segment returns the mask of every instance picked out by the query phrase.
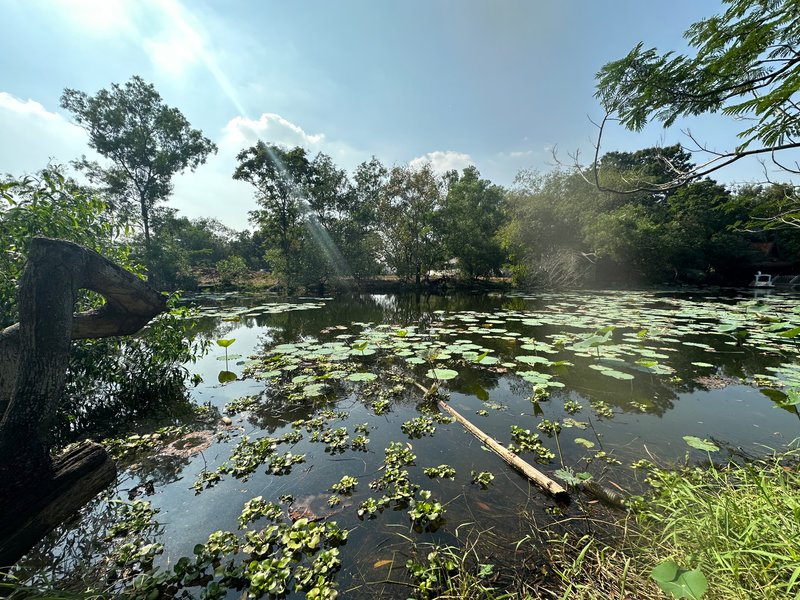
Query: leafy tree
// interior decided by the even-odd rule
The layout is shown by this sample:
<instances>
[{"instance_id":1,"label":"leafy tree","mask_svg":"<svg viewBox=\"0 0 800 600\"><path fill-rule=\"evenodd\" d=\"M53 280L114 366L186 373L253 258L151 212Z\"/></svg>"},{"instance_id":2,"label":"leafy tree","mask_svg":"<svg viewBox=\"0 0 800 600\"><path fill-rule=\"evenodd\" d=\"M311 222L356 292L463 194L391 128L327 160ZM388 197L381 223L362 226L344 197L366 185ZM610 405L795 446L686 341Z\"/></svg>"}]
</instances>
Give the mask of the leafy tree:
<instances>
[{"instance_id":1,"label":"leafy tree","mask_svg":"<svg viewBox=\"0 0 800 600\"><path fill-rule=\"evenodd\" d=\"M503 228L503 238L514 260L517 279L538 285L575 285L585 281L593 270L598 284L613 280L643 283L660 283L668 281L732 281L753 257L749 236L733 229L742 212L727 189L708 179L693 182L677 189L661 191L643 190L624 194L601 190L587 182L580 172L555 171L544 175L522 174L508 196L512 221ZM599 161L603 180L621 185L635 177L646 177L655 183L669 178L668 169L657 149L651 148L635 152L606 155ZM678 147L670 148L673 164L689 159Z\"/></svg>"},{"instance_id":2,"label":"leafy tree","mask_svg":"<svg viewBox=\"0 0 800 600\"><path fill-rule=\"evenodd\" d=\"M86 130L89 136L89 145L101 155L111 160L111 165L106 167L84 160L80 164L103 185L106 191L126 202L138 202L148 253L150 249L150 215L156 203L167 199L172 190L172 176L187 169L193 170L205 162L208 155L217 150L216 146L197 129L193 129L180 111L165 104L153 85L146 83L140 76L134 76L123 85L112 84L110 90L102 89L92 96L74 89L66 89L61 97L61 106L71 112L76 122Z\"/></svg>"},{"instance_id":3,"label":"leafy tree","mask_svg":"<svg viewBox=\"0 0 800 600\"><path fill-rule=\"evenodd\" d=\"M346 171L338 168L330 156L319 152L311 162L311 174L308 195L309 209L305 215L305 227L301 247L301 258L303 263L301 283L306 286L323 286L330 278L345 279L351 277L351 270L347 260L342 253L342 227L350 217L346 212L347 200L352 193L352 187Z\"/></svg>"},{"instance_id":4,"label":"leafy tree","mask_svg":"<svg viewBox=\"0 0 800 600\"><path fill-rule=\"evenodd\" d=\"M378 230L378 217L380 203L384 188L388 180L388 171L377 158L373 157L370 161L366 161L357 166L353 178L354 182L349 192L339 198L338 208L340 219L336 226L336 237L338 245L355 279L359 280L379 273L381 269L378 259L381 242Z\"/></svg>"},{"instance_id":5,"label":"leafy tree","mask_svg":"<svg viewBox=\"0 0 800 600\"><path fill-rule=\"evenodd\" d=\"M130 260L130 250L115 241L126 225L118 221L109 210L107 202L65 175L63 167L49 166L36 175L19 178L7 177L0 181L0 247L4 248L0 256L0 329L16 321L16 287L27 257L30 241L35 236L53 237L76 242L103 254L118 263L135 267Z\"/></svg>"},{"instance_id":6,"label":"leafy tree","mask_svg":"<svg viewBox=\"0 0 800 600\"><path fill-rule=\"evenodd\" d=\"M242 151L237 155L238 165L233 175L234 179L250 182L256 188L256 201L261 209L250 212L250 220L262 228L268 241L276 247L266 253L273 268L281 277L286 288L296 279L300 266L296 258L303 227L302 220L309 207L308 200L313 169L305 150L300 147L287 149L260 141L253 146Z\"/></svg>"},{"instance_id":7,"label":"leafy tree","mask_svg":"<svg viewBox=\"0 0 800 600\"><path fill-rule=\"evenodd\" d=\"M381 233L383 261L401 278L414 281L419 285L423 276L427 277L428 271L441 261L441 245L436 226L436 214L441 205L441 191L440 182L428 164L418 169L407 167L394 167L389 174L389 179L383 190L380 209L381 219Z\"/></svg>"},{"instance_id":8,"label":"leafy tree","mask_svg":"<svg viewBox=\"0 0 800 600\"><path fill-rule=\"evenodd\" d=\"M504 194L502 188L480 177L478 170L471 166L464 169L461 177L456 173L452 174L444 205L439 214L440 229L445 250L448 256L458 259L459 268L468 277L473 278L499 270L505 258L505 254L496 235L504 220L503 208Z\"/></svg>"},{"instance_id":9,"label":"leafy tree","mask_svg":"<svg viewBox=\"0 0 800 600\"><path fill-rule=\"evenodd\" d=\"M214 219L203 218L193 219L178 216L175 209L161 207L154 210L152 217L153 229L152 248L150 256L150 277L171 289L194 289L203 270L213 270L218 262L233 254L232 244L239 234Z\"/></svg>"},{"instance_id":10,"label":"leafy tree","mask_svg":"<svg viewBox=\"0 0 800 600\"><path fill-rule=\"evenodd\" d=\"M248 271L246 263L242 257L234 255L221 260L216 263L216 269L222 282L228 284L235 283L246 275Z\"/></svg>"},{"instance_id":11,"label":"leafy tree","mask_svg":"<svg viewBox=\"0 0 800 600\"><path fill-rule=\"evenodd\" d=\"M594 251L586 242L583 232L583 221L590 222L595 210L606 210L601 193L584 181L579 174L558 170L544 174L528 171L520 172L506 198L509 219L501 229L499 236L511 262L512 278L517 285L552 287L574 286L583 283L596 258Z\"/></svg>"},{"instance_id":12,"label":"leafy tree","mask_svg":"<svg viewBox=\"0 0 800 600\"><path fill-rule=\"evenodd\" d=\"M264 258L264 248L265 240L263 231L256 231L243 230L234 233L229 243L231 253L242 257L247 263L248 269L253 270L265 269L268 265Z\"/></svg>"},{"instance_id":13,"label":"leafy tree","mask_svg":"<svg viewBox=\"0 0 800 600\"><path fill-rule=\"evenodd\" d=\"M727 151L711 152L695 141L695 151L708 152L710 159L698 165L676 165L668 181L656 183L640 182L633 189L669 189L703 177L750 155L769 155L776 164L793 173L799 172L796 164L791 167L778 160L782 152L800 147L800 112L798 75L800 71L800 56L797 52L797 41L800 36L800 4L794 0L723 0L728 7L723 13L690 25L685 35L694 52L690 54L660 53L654 48L646 49L641 42L625 58L606 64L598 74L597 95L606 112L599 134L609 121L618 121L631 131L640 131L650 120L658 120L668 127L681 117L720 112L742 123L737 142ZM600 152L600 139L598 139L595 166Z\"/></svg>"}]
</instances>

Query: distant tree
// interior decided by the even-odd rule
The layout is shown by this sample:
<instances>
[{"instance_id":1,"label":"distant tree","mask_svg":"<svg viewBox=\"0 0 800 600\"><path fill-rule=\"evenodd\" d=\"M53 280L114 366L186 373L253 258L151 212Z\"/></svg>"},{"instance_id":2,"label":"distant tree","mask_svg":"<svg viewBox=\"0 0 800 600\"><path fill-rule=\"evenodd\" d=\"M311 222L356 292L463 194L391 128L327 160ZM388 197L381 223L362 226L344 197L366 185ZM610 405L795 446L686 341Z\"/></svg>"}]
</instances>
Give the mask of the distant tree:
<instances>
[{"instance_id":1,"label":"distant tree","mask_svg":"<svg viewBox=\"0 0 800 600\"><path fill-rule=\"evenodd\" d=\"M256 201L261 208L250 212L250 221L262 228L269 243L275 246L266 253L274 271L278 273L287 289L296 280L300 266L298 258L300 240L303 235L303 215L310 209L309 188L312 182L313 169L305 150L300 147L288 149L260 141L253 146L242 151L237 155L238 165L233 175L234 179L250 182L256 189Z\"/></svg>"},{"instance_id":2,"label":"distant tree","mask_svg":"<svg viewBox=\"0 0 800 600\"><path fill-rule=\"evenodd\" d=\"M451 258L456 258L460 268L464 275L471 278L492 273L500 268L504 262L505 254L498 239L497 234L504 221L503 205L504 201L504 191L500 186L494 185L488 180L480 178L480 173L473 165L464 169L461 177L456 173L452 176L442 209L439 214L439 224L446 255Z\"/></svg>"},{"instance_id":3,"label":"distant tree","mask_svg":"<svg viewBox=\"0 0 800 600\"><path fill-rule=\"evenodd\" d=\"M380 273L379 254L381 243L378 232L379 208L384 188L388 180L388 171L377 158L373 157L370 161L366 161L357 166L353 176L354 182L349 194L340 196L338 208L341 218L336 227L337 241L354 277L358 280Z\"/></svg>"},{"instance_id":4,"label":"distant tree","mask_svg":"<svg viewBox=\"0 0 800 600\"><path fill-rule=\"evenodd\" d=\"M594 250L584 239L583 227L596 213L608 208L599 191L584 181L579 174L556 170L544 174L528 171L520 171L506 197L508 219L501 229L499 237L508 256L513 282L521 286L569 287L583 283L596 258Z\"/></svg>"},{"instance_id":5,"label":"distant tree","mask_svg":"<svg viewBox=\"0 0 800 600\"><path fill-rule=\"evenodd\" d=\"M222 259L216 263L216 269L221 281L226 284L235 283L243 278L248 273L247 265L243 258L239 256L235 255Z\"/></svg>"},{"instance_id":6,"label":"distant tree","mask_svg":"<svg viewBox=\"0 0 800 600\"><path fill-rule=\"evenodd\" d=\"M229 244L231 252L236 255L241 256L246 262L250 270L257 270L266 268L268 265L264 259L264 246L266 242L262 231L258 230L252 232L248 230L244 230L235 233Z\"/></svg>"},{"instance_id":7,"label":"distant tree","mask_svg":"<svg viewBox=\"0 0 800 600\"><path fill-rule=\"evenodd\" d=\"M429 270L441 262L441 243L436 227L436 214L441 206L441 183L428 165L421 168L396 167L391 170L388 181L383 190L380 208L382 252L384 261L400 277L420 283L422 278L427 276Z\"/></svg>"},{"instance_id":8,"label":"distant tree","mask_svg":"<svg viewBox=\"0 0 800 600\"><path fill-rule=\"evenodd\" d=\"M193 170L204 163L209 154L217 150L216 146L197 129L193 129L180 111L165 104L153 85L146 83L140 76L134 76L123 85L112 84L110 90L102 89L92 96L74 89L66 89L61 97L61 106L71 112L76 122L88 132L90 146L112 162L109 167L85 160L78 163L117 198L138 203L148 254L150 250L150 214L156 203L166 200L171 193L173 176L187 169Z\"/></svg>"},{"instance_id":9,"label":"distant tree","mask_svg":"<svg viewBox=\"0 0 800 600\"><path fill-rule=\"evenodd\" d=\"M641 42L624 58L607 64L598 72L597 96L606 111L598 136L594 165L599 166L600 145L604 128L610 121L617 121L629 130L639 131L651 120L659 120L668 128L680 117L716 113L729 116L742 124L736 141L728 150L716 151L705 147L702 142L691 138L692 151L704 153L709 159L694 165L670 164L668 181L632 181L623 191L670 189L703 177L747 156L764 155L789 173L800 173L797 163L790 165L780 158L786 151L800 148L800 83L800 54L797 50L797 41L800 37L800 4L795 0L723 0L728 7L722 14L693 23L685 35L694 54L659 53L655 48L645 49ZM599 172L594 170L595 180L600 187L611 187L602 183Z\"/></svg>"},{"instance_id":10,"label":"distant tree","mask_svg":"<svg viewBox=\"0 0 800 600\"><path fill-rule=\"evenodd\" d=\"M153 226L152 249L150 255L150 276L169 289L192 289L197 285L199 270L213 268L216 263L232 254L231 242L237 234L214 219L203 218L193 219L178 216L176 210L171 208L157 207L151 216Z\"/></svg>"},{"instance_id":11,"label":"distant tree","mask_svg":"<svg viewBox=\"0 0 800 600\"><path fill-rule=\"evenodd\" d=\"M311 171L308 189L308 209L304 217L305 225L301 250L302 265L300 281L305 286L323 286L331 279L349 279L351 272L349 262L343 253L342 228L349 218L346 211L347 200L352 193L352 186L346 171L337 167L332 158L324 153L318 153L310 163Z\"/></svg>"}]
</instances>

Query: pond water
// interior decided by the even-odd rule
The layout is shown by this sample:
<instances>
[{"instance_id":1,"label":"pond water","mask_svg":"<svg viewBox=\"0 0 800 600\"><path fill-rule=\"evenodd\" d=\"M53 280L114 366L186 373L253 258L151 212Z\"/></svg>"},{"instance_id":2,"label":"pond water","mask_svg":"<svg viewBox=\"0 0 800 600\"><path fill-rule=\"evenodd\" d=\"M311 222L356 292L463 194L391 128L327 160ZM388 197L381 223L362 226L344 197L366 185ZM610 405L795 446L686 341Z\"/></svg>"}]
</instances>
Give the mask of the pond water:
<instances>
[{"instance_id":1,"label":"pond water","mask_svg":"<svg viewBox=\"0 0 800 600\"><path fill-rule=\"evenodd\" d=\"M482 562L495 564L495 581L502 587L505 567L536 569L537 531L546 526L569 527L570 518L602 509L573 489L571 504L561 507L488 451L458 424L439 417L436 405L420 388L433 388L457 411L503 444L517 446L520 456L552 478L581 474L630 495L643 492L645 473L630 466L643 459L662 465L757 455L789 445L800 433L798 410L800 311L794 296L667 291L435 296L377 295L296 299L289 302L231 294L199 296L190 300L201 309L199 327L208 340L235 339L226 349L218 346L190 368L205 379L192 393L197 403L209 405L212 418L195 440L206 441L196 452L175 446L127 461L116 491L123 500L145 489L161 527L157 539L165 548L155 563L170 568L216 530L237 531L244 504L256 496L283 506L283 517L333 520L350 534L340 549L336 586L343 597L408 597L410 589L392 582L409 580L404 564L432 543L474 547ZM386 459L392 442L399 442L416 460ZM425 467L452 466L455 478L428 477ZM73 527L84 537L102 533L90 530L91 513ZM444 514L425 519L426 502L440 502ZM491 472L494 477L485 487L473 481L473 472ZM686 441L706 440L720 449L709 454ZM337 492L330 488L345 476L356 478L347 485Z\"/></svg>"}]
</instances>

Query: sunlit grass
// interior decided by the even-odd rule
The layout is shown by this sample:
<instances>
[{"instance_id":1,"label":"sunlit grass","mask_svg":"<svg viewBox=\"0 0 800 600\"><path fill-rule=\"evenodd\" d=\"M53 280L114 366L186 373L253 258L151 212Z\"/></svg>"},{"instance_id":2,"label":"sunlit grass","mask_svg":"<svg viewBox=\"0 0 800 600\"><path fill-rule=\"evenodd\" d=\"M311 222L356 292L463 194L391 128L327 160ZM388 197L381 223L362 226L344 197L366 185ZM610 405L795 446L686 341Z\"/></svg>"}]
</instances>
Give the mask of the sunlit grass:
<instances>
[{"instance_id":1,"label":"sunlit grass","mask_svg":"<svg viewBox=\"0 0 800 600\"><path fill-rule=\"evenodd\" d=\"M558 581L553 589L536 591L542 598L666 598L649 577L654 566L669 558L685 568L699 568L708 580L709 588L704 599L773 599L800 598L800 475L797 469L799 452L795 450L743 465L733 463L725 467L688 468L676 470L654 470L649 477L654 492L628 519L618 524L615 541L605 542L586 536L577 540L568 536L552 542L549 549L549 561Z\"/></svg>"}]
</instances>

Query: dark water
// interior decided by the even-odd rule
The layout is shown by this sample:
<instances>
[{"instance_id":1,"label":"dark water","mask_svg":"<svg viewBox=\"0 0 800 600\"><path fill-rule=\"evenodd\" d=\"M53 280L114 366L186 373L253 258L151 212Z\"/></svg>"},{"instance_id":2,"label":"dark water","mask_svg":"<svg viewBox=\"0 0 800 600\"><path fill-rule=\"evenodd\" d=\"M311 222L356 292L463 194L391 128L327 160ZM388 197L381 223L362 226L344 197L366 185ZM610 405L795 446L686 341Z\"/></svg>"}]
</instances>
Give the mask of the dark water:
<instances>
[{"instance_id":1,"label":"dark water","mask_svg":"<svg viewBox=\"0 0 800 600\"><path fill-rule=\"evenodd\" d=\"M231 416L230 439L216 442L199 455L141 460L134 471L120 474L119 496L140 482L153 481L155 493L149 497L164 528L158 540L166 546L159 563L169 566L216 530L235 530L244 502L258 495L274 502L290 493L298 506L336 521L350 531L337 581L344 597L408 596L408 590L382 581L402 579L404 561L426 542L460 545L477 540L484 559L500 565L529 562L537 543L536 528L592 510L580 496L554 516L555 503L502 463L456 423L437 424L435 435L410 440L400 425L419 414L423 394L411 385L395 397L388 412L377 416L360 383L339 383L327 394L289 401L275 379L241 378L246 371L267 370L260 362L277 345L304 342L352 347L366 341L376 354L342 360L347 372L370 372L388 385L388 372L401 372L427 386L434 382L425 375L432 366L455 369L457 377L440 383L452 406L501 443L510 443L512 425L535 432L556 458L536 466L551 476L559 468L591 473L594 479L632 494L644 491L643 474L629 465L644 458L661 465L760 454L789 445L800 433L797 406L780 407L761 390L800 387L795 337L784 335L800 324L795 297L776 295L755 301L748 293L590 292L573 294L469 296L364 295L329 299L294 299L297 306L283 312L274 300L233 295L196 297L190 301L204 308L198 327L208 339L234 338L227 367L240 379L224 385L217 383L224 349L214 346L210 354L189 367L206 381L192 392L196 401L224 412L226 403L248 395L261 396L257 408ZM330 427L346 427L351 438L355 424L369 424L367 451L329 452L302 429L304 439L285 449L307 457L287 475L274 476L259 468L246 482L229 476L198 495L190 487L200 474L223 463L241 437L291 433L293 420L313 417L326 408L347 413L329 422ZM410 477L446 506L445 523L435 531L414 531L406 509L385 511L372 520L359 520L355 509L365 498L381 496L368 485L380 475L385 448L393 441L409 442L417 458ZM328 507L329 488L345 474L358 478L358 487L339 506ZM456 468L456 480L428 479L422 468L444 464ZM721 450L712 455L688 446L683 436L712 440ZM495 478L487 490L471 483L470 471L491 471ZM462 349L470 343L495 361L481 365ZM544 419L562 423L559 436L550 436L536 428ZM408 364L406 359L425 355L424 364ZM398 343L399 330L412 332ZM746 331L744 343L733 334ZM440 345L433 354L425 343ZM542 388L537 402L530 400Z\"/></svg>"}]
</instances>

